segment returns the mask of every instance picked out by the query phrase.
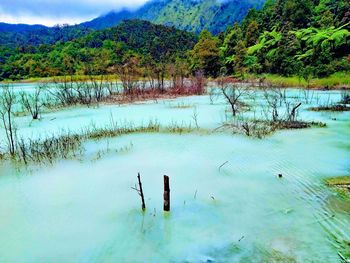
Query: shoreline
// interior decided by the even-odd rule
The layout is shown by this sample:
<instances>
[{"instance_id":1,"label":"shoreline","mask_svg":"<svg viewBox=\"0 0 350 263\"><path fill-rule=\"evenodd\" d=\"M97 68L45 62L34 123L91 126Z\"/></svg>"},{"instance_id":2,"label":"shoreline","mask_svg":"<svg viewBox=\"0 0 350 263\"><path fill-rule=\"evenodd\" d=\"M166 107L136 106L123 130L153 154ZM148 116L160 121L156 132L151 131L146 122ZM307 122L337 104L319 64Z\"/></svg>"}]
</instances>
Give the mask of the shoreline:
<instances>
[{"instance_id":1,"label":"shoreline","mask_svg":"<svg viewBox=\"0 0 350 263\"><path fill-rule=\"evenodd\" d=\"M243 83L247 82L251 82L257 85L272 85L273 87L290 88L310 89L321 90L350 90L350 72L339 72L337 73L325 78L319 78L311 79L308 84L304 79L297 76L286 77L279 75L270 74L252 75L247 75L244 80L237 79L237 82L241 82ZM71 76L59 76L39 78L32 78L20 80L12 81L0 81L0 85L13 84L17 85L20 84L33 84L42 82L45 83L50 83L59 82L65 78L72 78L68 81L77 82L93 80L101 80L101 75L92 76L78 75ZM119 82L120 80L114 75L104 75L103 77L105 82L109 81L112 82ZM208 83L214 83L218 81L217 79L212 79L208 78ZM167 81L171 81L168 78Z\"/></svg>"},{"instance_id":2,"label":"shoreline","mask_svg":"<svg viewBox=\"0 0 350 263\"><path fill-rule=\"evenodd\" d=\"M252 75L248 75L247 79L250 80L260 82L258 81L262 81L262 83L269 84L273 86L278 86L284 88L297 88L308 89L331 90L339 90L350 89L350 72L339 72L324 78L318 78L310 79L308 82L304 79L298 76L293 76L287 77L279 75L271 74Z\"/></svg>"}]
</instances>

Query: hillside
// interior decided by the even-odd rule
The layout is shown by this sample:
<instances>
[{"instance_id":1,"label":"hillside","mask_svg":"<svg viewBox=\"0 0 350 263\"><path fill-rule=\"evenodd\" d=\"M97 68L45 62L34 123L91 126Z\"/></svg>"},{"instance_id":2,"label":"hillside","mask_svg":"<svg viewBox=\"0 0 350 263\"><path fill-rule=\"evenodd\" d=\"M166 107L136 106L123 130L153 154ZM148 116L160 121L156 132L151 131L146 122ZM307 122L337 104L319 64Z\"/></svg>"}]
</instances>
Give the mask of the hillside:
<instances>
[{"instance_id":1,"label":"hillside","mask_svg":"<svg viewBox=\"0 0 350 263\"><path fill-rule=\"evenodd\" d=\"M0 23L0 46L13 47L39 46L41 44L53 44L59 41L62 42L73 40L86 35L91 31L109 28L115 26L124 20L129 19L135 19L146 20L158 24L169 26L174 26L179 29L198 33L204 29L206 29L215 34L224 31L228 26L232 26L237 21L242 21L250 8L260 8L265 0L250 0L246 1L234 0L223 1L217 0L154 0L147 3L139 9L134 11L124 10L117 12L112 12L87 22L72 26L66 25L50 27L39 25L14 24Z\"/></svg>"},{"instance_id":2,"label":"hillside","mask_svg":"<svg viewBox=\"0 0 350 263\"><path fill-rule=\"evenodd\" d=\"M177 28L198 33L204 29L207 29L213 33L217 33L225 30L229 25L233 25L237 21L242 21L250 8L260 8L264 1L262 0L250 0L246 1L232 0L227 1L209 0L202 0L198 1L192 0L155 0L145 4L143 7L133 12L125 10L118 12L112 12L88 22L80 24L83 26L95 29L100 29L110 27L118 23L122 20L128 18L135 18L150 21L154 23L177 27Z\"/></svg>"},{"instance_id":3,"label":"hillside","mask_svg":"<svg viewBox=\"0 0 350 263\"><path fill-rule=\"evenodd\" d=\"M188 50L192 49L196 42L196 36L192 33L161 25L156 25L147 21L135 20L125 20L115 27L102 30L97 30L90 33L85 36L63 43L59 42L53 45L41 45L37 47L15 49L8 49L0 46L0 80L5 79L23 79L33 77L43 77L60 75L65 74L98 74L105 73L109 68L122 63L125 58L133 57L150 61L153 63L166 62L171 62L177 57L184 56Z\"/></svg>"},{"instance_id":4,"label":"hillside","mask_svg":"<svg viewBox=\"0 0 350 263\"><path fill-rule=\"evenodd\" d=\"M53 44L59 41L64 42L77 38L82 37L93 30L86 27L77 25L73 26L64 25L60 26L48 27L41 25L12 24L0 23L0 46L12 47L27 46L37 46L41 44Z\"/></svg>"}]
</instances>

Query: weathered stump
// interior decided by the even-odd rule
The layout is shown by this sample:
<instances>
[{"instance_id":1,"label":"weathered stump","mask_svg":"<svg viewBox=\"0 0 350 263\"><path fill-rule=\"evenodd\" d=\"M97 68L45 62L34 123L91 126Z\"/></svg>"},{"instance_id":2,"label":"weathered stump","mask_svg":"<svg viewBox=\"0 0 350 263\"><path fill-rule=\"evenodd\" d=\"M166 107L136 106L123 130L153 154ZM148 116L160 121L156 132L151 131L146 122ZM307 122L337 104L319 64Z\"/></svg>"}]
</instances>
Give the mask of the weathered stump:
<instances>
[{"instance_id":1,"label":"weathered stump","mask_svg":"<svg viewBox=\"0 0 350 263\"><path fill-rule=\"evenodd\" d=\"M164 176L164 192L163 196L164 200L164 206L163 210L166 211L170 211L170 192L169 181L169 177L165 175Z\"/></svg>"}]
</instances>

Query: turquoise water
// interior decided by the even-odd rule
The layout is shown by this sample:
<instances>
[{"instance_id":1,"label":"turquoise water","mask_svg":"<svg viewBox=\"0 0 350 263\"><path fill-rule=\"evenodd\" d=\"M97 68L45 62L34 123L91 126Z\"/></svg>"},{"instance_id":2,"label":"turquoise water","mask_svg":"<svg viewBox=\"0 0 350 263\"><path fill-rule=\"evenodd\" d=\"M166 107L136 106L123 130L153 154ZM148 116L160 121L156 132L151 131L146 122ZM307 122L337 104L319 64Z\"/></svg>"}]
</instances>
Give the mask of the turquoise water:
<instances>
[{"instance_id":1,"label":"turquoise water","mask_svg":"<svg viewBox=\"0 0 350 263\"><path fill-rule=\"evenodd\" d=\"M79 159L59 161L53 165L34 165L27 168L17 167L4 161L0 166L0 262L262 262L294 262L339 262L338 252L349 249L350 235L350 203L324 185L323 180L329 177L348 175L350 166L349 113L335 113L313 112L304 109L311 105L304 105L299 117L304 119L325 122L328 127L278 132L261 140L232 134L228 131L211 133L196 132L184 135L168 134L136 134L85 143L85 154ZM131 122L137 125L155 119L163 125L169 125L175 122L193 125L194 108L198 115L198 123L201 128L212 130L221 125L226 118L224 101L220 98L211 105L208 96L196 96L184 98L120 106L108 105L91 108L78 107L43 114L42 119L34 122L28 117L16 118L20 136L32 138L65 130L77 131L92 123L102 126L111 122L111 118L120 123ZM162 213L163 174L170 176L171 199L171 213L167 214ZM137 181L137 172L141 173L147 209L145 213L141 212L140 198L132 188ZM319 92L319 101L340 100L339 92ZM300 91L288 90L289 97L293 97ZM261 104L261 93L253 103ZM277 178L279 173L283 173L283 179Z\"/></svg>"}]
</instances>

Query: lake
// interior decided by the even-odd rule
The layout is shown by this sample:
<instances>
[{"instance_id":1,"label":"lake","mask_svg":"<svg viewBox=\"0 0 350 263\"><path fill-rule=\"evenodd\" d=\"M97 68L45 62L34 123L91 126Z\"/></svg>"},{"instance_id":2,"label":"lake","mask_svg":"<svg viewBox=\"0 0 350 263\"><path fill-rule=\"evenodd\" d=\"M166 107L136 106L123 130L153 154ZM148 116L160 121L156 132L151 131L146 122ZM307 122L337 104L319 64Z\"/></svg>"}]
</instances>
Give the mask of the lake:
<instances>
[{"instance_id":1,"label":"lake","mask_svg":"<svg viewBox=\"0 0 350 263\"><path fill-rule=\"evenodd\" d=\"M350 200L324 184L325 178L349 175L350 161L350 112L316 112L308 110L310 106L340 101L340 91L314 91L306 105L305 95L298 89L286 89L289 100L299 100L303 103L299 112L299 119L326 123L326 127L278 131L261 139L235 134L228 129L217 130L229 117L228 106L222 96L218 96L213 102L205 95L119 105L78 106L43 112L40 120L32 121L30 116L15 117L19 136L33 139L68 131L77 132L90 125L103 127L112 121L122 124L129 123L138 126L153 120L164 126L176 124L195 127L194 118L200 128L184 134L161 133L139 133L84 142L84 151L80 156L66 160L58 160L52 164L31 164L27 166L4 160L0 163L0 262L340 262L338 252L349 253L350 231ZM263 93L257 90L255 98L243 98L248 105L254 105L255 109L242 113L246 116L262 116ZM171 202L171 213L163 213L163 175L170 176ZM140 171L147 210L141 212L141 201L136 191L130 188L135 186ZM32 92L33 84L17 84L15 88ZM4 132L1 128L0 138L4 141Z\"/></svg>"}]
</instances>

